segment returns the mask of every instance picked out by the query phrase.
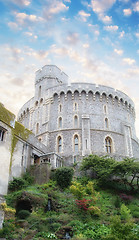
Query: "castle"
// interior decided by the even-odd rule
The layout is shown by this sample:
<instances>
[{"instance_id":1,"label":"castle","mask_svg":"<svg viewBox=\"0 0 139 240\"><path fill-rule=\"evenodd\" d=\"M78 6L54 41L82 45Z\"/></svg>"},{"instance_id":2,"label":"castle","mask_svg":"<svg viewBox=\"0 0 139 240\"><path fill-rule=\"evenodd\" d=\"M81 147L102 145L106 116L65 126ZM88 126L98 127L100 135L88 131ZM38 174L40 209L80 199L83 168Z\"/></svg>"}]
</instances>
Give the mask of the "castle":
<instances>
[{"instance_id":1,"label":"castle","mask_svg":"<svg viewBox=\"0 0 139 240\"><path fill-rule=\"evenodd\" d=\"M139 154L139 144L135 130L135 110L133 101L124 93L110 87L88 83L68 83L68 76L56 66L52 65L47 65L36 72L35 87L35 96L26 103L24 105L20 110L18 116L18 121L33 132L40 142L47 146L48 152L54 152L63 157L65 165L71 165L75 162L79 161L83 156L90 154L110 154L115 157L125 157L125 156L138 158Z\"/></svg>"},{"instance_id":2,"label":"castle","mask_svg":"<svg viewBox=\"0 0 139 240\"><path fill-rule=\"evenodd\" d=\"M135 127L135 114L134 103L127 95L120 91L114 89L110 87L88 83L72 83L68 82L68 76L64 73L56 66L51 65L47 65L36 72L35 87L35 96L28 101L20 110L18 114L18 121L15 121L15 115L9 111L0 102L0 150L1 154L0 193L0 203L4 201L4 197L7 193L8 183L14 177L19 177L32 165L42 166L44 176L46 163L50 163L52 168L61 167L63 163L66 166L73 166L73 164L80 161L85 156L89 154L94 154L109 155L119 160L125 157L131 157L138 158L139 154L139 142L136 136ZM0 210L0 227L1 229L4 218L3 211Z\"/></svg>"}]
</instances>

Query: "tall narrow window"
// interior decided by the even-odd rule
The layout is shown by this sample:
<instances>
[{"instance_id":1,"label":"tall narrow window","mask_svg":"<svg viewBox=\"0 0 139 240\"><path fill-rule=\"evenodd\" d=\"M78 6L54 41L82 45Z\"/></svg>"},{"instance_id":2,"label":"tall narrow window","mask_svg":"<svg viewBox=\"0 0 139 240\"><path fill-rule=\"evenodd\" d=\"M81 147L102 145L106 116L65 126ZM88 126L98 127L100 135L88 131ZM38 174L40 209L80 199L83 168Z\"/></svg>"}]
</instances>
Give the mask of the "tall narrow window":
<instances>
[{"instance_id":1,"label":"tall narrow window","mask_svg":"<svg viewBox=\"0 0 139 240\"><path fill-rule=\"evenodd\" d=\"M61 117L59 118L58 127L61 128L62 128L62 118Z\"/></svg>"},{"instance_id":2,"label":"tall narrow window","mask_svg":"<svg viewBox=\"0 0 139 240\"><path fill-rule=\"evenodd\" d=\"M0 141L3 141L4 139L4 135L6 131L5 130L1 128L0 131Z\"/></svg>"},{"instance_id":3,"label":"tall narrow window","mask_svg":"<svg viewBox=\"0 0 139 240\"><path fill-rule=\"evenodd\" d=\"M58 153L61 153L62 151L62 139L59 135L58 140Z\"/></svg>"},{"instance_id":4,"label":"tall narrow window","mask_svg":"<svg viewBox=\"0 0 139 240\"><path fill-rule=\"evenodd\" d=\"M79 144L78 137L76 134L74 137L74 152L77 153L78 153Z\"/></svg>"},{"instance_id":5,"label":"tall narrow window","mask_svg":"<svg viewBox=\"0 0 139 240\"><path fill-rule=\"evenodd\" d=\"M38 97L42 96L41 95L41 86L39 86Z\"/></svg>"},{"instance_id":6,"label":"tall narrow window","mask_svg":"<svg viewBox=\"0 0 139 240\"><path fill-rule=\"evenodd\" d=\"M60 103L59 108L59 112L63 111L62 110L62 105Z\"/></svg>"},{"instance_id":7,"label":"tall narrow window","mask_svg":"<svg viewBox=\"0 0 139 240\"><path fill-rule=\"evenodd\" d=\"M108 106L104 105L104 112L106 115L107 111L107 107Z\"/></svg>"},{"instance_id":8,"label":"tall narrow window","mask_svg":"<svg viewBox=\"0 0 139 240\"><path fill-rule=\"evenodd\" d=\"M108 153L112 153L112 139L110 137L106 137L105 142L105 151Z\"/></svg>"},{"instance_id":9,"label":"tall narrow window","mask_svg":"<svg viewBox=\"0 0 139 240\"><path fill-rule=\"evenodd\" d=\"M73 108L74 111L77 111L78 110L78 106L77 103L74 103Z\"/></svg>"},{"instance_id":10,"label":"tall narrow window","mask_svg":"<svg viewBox=\"0 0 139 240\"><path fill-rule=\"evenodd\" d=\"M108 120L109 119L105 118L105 128L109 129L108 128Z\"/></svg>"},{"instance_id":11,"label":"tall narrow window","mask_svg":"<svg viewBox=\"0 0 139 240\"><path fill-rule=\"evenodd\" d=\"M87 139L86 139L85 143L86 141L86 150L88 148Z\"/></svg>"},{"instance_id":12,"label":"tall narrow window","mask_svg":"<svg viewBox=\"0 0 139 240\"><path fill-rule=\"evenodd\" d=\"M37 123L36 126L36 134L40 133L39 132L39 123Z\"/></svg>"},{"instance_id":13,"label":"tall narrow window","mask_svg":"<svg viewBox=\"0 0 139 240\"><path fill-rule=\"evenodd\" d=\"M78 126L78 117L76 115L74 118L74 127L77 128Z\"/></svg>"}]
</instances>

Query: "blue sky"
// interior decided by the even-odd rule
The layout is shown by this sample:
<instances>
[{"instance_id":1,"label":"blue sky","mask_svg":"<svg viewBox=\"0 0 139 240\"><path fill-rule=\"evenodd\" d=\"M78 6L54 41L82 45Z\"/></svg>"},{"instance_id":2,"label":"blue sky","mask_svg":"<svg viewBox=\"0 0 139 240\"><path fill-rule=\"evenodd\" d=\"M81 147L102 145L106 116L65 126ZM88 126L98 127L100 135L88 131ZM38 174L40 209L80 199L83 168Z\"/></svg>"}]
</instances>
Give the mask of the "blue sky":
<instances>
[{"instance_id":1,"label":"blue sky","mask_svg":"<svg viewBox=\"0 0 139 240\"><path fill-rule=\"evenodd\" d=\"M0 0L0 64L1 68L0 75L0 101L8 108L16 114L22 105L34 95L34 85L35 71L45 65L50 64L56 65L64 71L69 77L70 81L80 81L101 84L113 87L124 92L130 96L135 103L136 113L136 122L137 134L139 138L139 40L139 1L137 0L49 0Z\"/></svg>"}]
</instances>

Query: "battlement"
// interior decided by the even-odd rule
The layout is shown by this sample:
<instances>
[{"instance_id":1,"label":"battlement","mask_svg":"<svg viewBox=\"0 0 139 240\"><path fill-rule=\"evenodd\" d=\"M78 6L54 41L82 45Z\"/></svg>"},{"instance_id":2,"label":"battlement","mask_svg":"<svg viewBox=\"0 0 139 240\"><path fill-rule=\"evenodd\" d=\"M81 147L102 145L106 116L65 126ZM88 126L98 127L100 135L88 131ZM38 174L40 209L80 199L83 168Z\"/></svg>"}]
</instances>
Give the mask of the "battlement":
<instances>
[{"instance_id":1,"label":"battlement","mask_svg":"<svg viewBox=\"0 0 139 240\"><path fill-rule=\"evenodd\" d=\"M58 66L52 65L46 65L41 68L43 69L40 69L37 71L36 72L35 84L36 84L42 80L46 78L52 79L56 79L57 81L57 82L65 84L68 84L68 76L57 67Z\"/></svg>"}]
</instances>

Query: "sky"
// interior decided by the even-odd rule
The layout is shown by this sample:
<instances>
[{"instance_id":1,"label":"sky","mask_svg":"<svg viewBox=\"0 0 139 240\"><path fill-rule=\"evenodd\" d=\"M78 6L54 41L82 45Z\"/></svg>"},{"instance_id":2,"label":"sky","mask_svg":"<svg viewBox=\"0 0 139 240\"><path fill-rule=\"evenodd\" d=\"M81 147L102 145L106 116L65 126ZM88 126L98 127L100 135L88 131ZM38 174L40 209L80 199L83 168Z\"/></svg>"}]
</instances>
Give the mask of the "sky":
<instances>
[{"instance_id":1,"label":"sky","mask_svg":"<svg viewBox=\"0 0 139 240\"><path fill-rule=\"evenodd\" d=\"M34 96L34 89L35 71L41 68L45 65L55 65L67 74L71 82L86 82L100 84L112 87L122 91L128 95L135 102L137 135L139 139L139 42L139 0L42 0L0 0L0 101L11 111L16 114L25 102Z\"/></svg>"}]
</instances>

